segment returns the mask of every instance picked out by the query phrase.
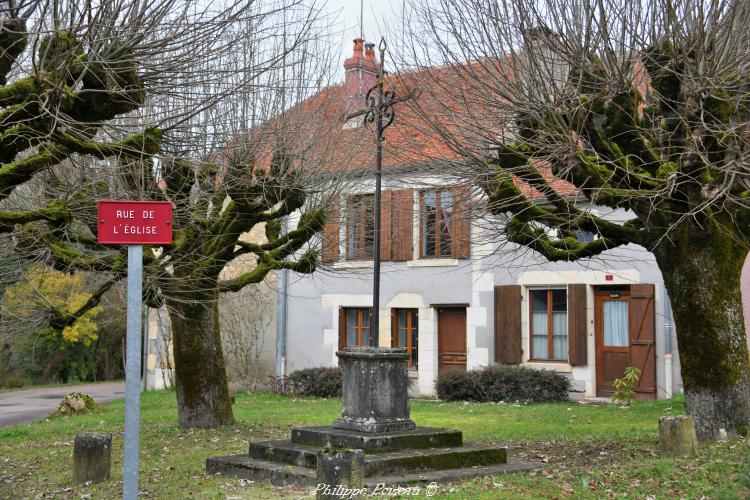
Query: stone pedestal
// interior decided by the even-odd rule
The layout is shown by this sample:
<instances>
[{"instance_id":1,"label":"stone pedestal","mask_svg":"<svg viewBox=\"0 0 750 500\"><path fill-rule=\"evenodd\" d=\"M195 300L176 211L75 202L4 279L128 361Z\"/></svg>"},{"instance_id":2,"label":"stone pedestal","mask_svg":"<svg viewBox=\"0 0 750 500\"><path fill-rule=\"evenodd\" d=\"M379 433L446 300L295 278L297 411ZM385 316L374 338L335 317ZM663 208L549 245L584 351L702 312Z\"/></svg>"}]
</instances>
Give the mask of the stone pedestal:
<instances>
[{"instance_id":1,"label":"stone pedestal","mask_svg":"<svg viewBox=\"0 0 750 500\"><path fill-rule=\"evenodd\" d=\"M369 433L415 430L416 424L409 418L408 391L407 350L402 348L356 347L348 347L336 353L341 360L343 381L342 396L342 416L333 422L332 427L336 429L343 429Z\"/></svg>"},{"instance_id":2,"label":"stone pedestal","mask_svg":"<svg viewBox=\"0 0 750 500\"><path fill-rule=\"evenodd\" d=\"M109 479L110 475L112 440L112 434L101 432L87 432L76 434L74 443L73 466L73 478L76 483L84 483L90 481L94 483L104 481Z\"/></svg>"}]
</instances>

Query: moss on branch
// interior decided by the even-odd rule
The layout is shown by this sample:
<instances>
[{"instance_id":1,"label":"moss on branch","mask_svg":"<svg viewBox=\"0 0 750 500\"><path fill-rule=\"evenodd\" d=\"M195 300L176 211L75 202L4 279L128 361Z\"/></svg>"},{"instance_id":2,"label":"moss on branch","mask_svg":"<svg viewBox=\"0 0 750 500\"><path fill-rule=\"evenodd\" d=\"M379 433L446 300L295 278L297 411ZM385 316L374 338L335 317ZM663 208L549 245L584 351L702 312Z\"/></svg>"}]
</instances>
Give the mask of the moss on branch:
<instances>
[{"instance_id":1,"label":"moss on branch","mask_svg":"<svg viewBox=\"0 0 750 500\"><path fill-rule=\"evenodd\" d=\"M162 137L162 131L158 128L151 127L112 144L100 143L80 139L67 132L60 132L58 135L60 142L74 152L95 157L101 159L121 156L138 158L144 156L149 156L157 153L161 143Z\"/></svg>"},{"instance_id":2,"label":"moss on branch","mask_svg":"<svg viewBox=\"0 0 750 500\"><path fill-rule=\"evenodd\" d=\"M617 245L604 238L597 239L587 243L583 243L571 237L556 240L549 237L543 228L533 228L531 224L512 217L505 228L506 235L509 241L529 247L543 255L548 261L572 261L597 255L604 251Z\"/></svg>"},{"instance_id":3,"label":"moss on branch","mask_svg":"<svg viewBox=\"0 0 750 500\"><path fill-rule=\"evenodd\" d=\"M0 211L0 233L11 232L17 224L24 224L35 221L43 221L52 222L56 224L62 224L70 222L72 218L71 212L62 200L55 200L43 207L36 210L26 211Z\"/></svg>"}]
</instances>

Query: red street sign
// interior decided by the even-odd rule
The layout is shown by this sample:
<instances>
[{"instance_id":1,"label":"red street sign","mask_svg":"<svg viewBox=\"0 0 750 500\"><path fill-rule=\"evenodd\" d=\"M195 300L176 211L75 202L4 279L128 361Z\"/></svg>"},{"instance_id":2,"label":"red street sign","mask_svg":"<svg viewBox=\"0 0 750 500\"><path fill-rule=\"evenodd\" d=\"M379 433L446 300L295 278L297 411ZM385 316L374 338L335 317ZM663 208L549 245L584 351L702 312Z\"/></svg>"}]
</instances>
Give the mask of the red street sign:
<instances>
[{"instance_id":1,"label":"red street sign","mask_svg":"<svg viewBox=\"0 0 750 500\"><path fill-rule=\"evenodd\" d=\"M172 202L154 201L134 201L98 200L98 242L102 244L153 245L167 245L172 243Z\"/></svg>"}]
</instances>

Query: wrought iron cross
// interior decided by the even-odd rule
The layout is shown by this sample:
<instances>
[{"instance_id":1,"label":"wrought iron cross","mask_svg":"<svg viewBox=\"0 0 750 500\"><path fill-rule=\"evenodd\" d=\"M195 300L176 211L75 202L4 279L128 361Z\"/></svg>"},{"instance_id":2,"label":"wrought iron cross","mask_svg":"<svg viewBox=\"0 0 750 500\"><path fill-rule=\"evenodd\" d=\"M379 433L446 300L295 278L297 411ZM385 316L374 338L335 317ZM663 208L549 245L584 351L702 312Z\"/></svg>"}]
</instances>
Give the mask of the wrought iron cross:
<instances>
[{"instance_id":1,"label":"wrought iron cross","mask_svg":"<svg viewBox=\"0 0 750 500\"><path fill-rule=\"evenodd\" d=\"M375 161L376 179L374 215L375 219L374 230L374 244L373 255L374 263L372 316L370 322L370 345L377 348L379 339L380 259L381 225L381 189L382 167L382 142L385 129L393 123L395 116L393 105L416 97L413 92L397 98L394 90L385 88L385 77L384 62L386 47L386 41L382 37L379 44L380 62L376 84L369 89L365 97L365 102L367 107L346 116L346 120L364 115L363 123L375 123Z\"/></svg>"}]
</instances>

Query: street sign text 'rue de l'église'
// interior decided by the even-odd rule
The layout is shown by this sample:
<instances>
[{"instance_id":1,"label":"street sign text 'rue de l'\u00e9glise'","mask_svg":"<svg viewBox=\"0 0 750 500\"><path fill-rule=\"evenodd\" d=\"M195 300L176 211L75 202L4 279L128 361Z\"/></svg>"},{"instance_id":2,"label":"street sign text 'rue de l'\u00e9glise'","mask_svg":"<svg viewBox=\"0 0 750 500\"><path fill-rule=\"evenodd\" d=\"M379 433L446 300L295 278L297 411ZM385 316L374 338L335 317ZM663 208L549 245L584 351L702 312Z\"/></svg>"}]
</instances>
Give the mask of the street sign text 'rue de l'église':
<instances>
[{"instance_id":1,"label":"street sign text 'rue de l'\u00e9glise'","mask_svg":"<svg viewBox=\"0 0 750 500\"><path fill-rule=\"evenodd\" d=\"M143 245L168 245L172 243L172 202L100 200L98 204L97 225L97 238L99 243L105 245L128 245L126 362L125 419L124 446L123 499L134 500L138 495L138 479L140 411L141 373L142 297Z\"/></svg>"},{"instance_id":2,"label":"street sign text 'rue de l'\u00e9glise'","mask_svg":"<svg viewBox=\"0 0 750 500\"><path fill-rule=\"evenodd\" d=\"M98 242L102 244L149 244L153 245L172 244L172 202L148 201L133 201L99 200L98 205Z\"/></svg>"}]
</instances>

